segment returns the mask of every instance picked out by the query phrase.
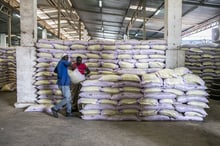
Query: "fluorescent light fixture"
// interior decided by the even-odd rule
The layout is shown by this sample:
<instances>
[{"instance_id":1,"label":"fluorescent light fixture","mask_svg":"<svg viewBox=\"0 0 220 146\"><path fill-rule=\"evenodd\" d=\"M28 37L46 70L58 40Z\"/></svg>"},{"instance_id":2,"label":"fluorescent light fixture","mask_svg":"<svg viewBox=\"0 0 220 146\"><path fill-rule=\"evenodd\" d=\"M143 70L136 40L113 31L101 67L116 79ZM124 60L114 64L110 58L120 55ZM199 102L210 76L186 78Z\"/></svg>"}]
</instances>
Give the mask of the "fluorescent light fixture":
<instances>
[{"instance_id":1,"label":"fluorescent light fixture","mask_svg":"<svg viewBox=\"0 0 220 146\"><path fill-rule=\"evenodd\" d=\"M134 20L138 22L143 22L143 19L136 18L138 19ZM125 17L125 21L126 20L130 21L131 19L131 17Z\"/></svg>"},{"instance_id":2,"label":"fluorescent light fixture","mask_svg":"<svg viewBox=\"0 0 220 146\"><path fill-rule=\"evenodd\" d=\"M20 15L19 14L15 14L16 17L20 18Z\"/></svg>"},{"instance_id":3,"label":"fluorescent light fixture","mask_svg":"<svg viewBox=\"0 0 220 146\"><path fill-rule=\"evenodd\" d=\"M155 12L156 10L156 8L146 7L146 11Z\"/></svg>"},{"instance_id":4,"label":"fluorescent light fixture","mask_svg":"<svg viewBox=\"0 0 220 146\"><path fill-rule=\"evenodd\" d=\"M102 0L99 0L99 6L101 9L102 5Z\"/></svg>"},{"instance_id":5,"label":"fluorescent light fixture","mask_svg":"<svg viewBox=\"0 0 220 146\"><path fill-rule=\"evenodd\" d=\"M146 11L155 12L156 10L156 8L149 7L145 7ZM130 5L130 7L128 8L133 9L137 9L138 6L136 5ZM142 6L141 5L140 10L142 10Z\"/></svg>"},{"instance_id":6,"label":"fluorescent light fixture","mask_svg":"<svg viewBox=\"0 0 220 146\"><path fill-rule=\"evenodd\" d=\"M125 17L125 20L131 20L131 17Z\"/></svg>"},{"instance_id":7,"label":"fluorescent light fixture","mask_svg":"<svg viewBox=\"0 0 220 146\"><path fill-rule=\"evenodd\" d=\"M128 8L133 9L137 9L137 5L130 5L130 7Z\"/></svg>"},{"instance_id":8,"label":"fluorescent light fixture","mask_svg":"<svg viewBox=\"0 0 220 146\"><path fill-rule=\"evenodd\" d=\"M156 10L158 11L154 14L157 15L160 13L160 10Z\"/></svg>"},{"instance_id":9,"label":"fluorescent light fixture","mask_svg":"<svg viewBox=\"0 0 220 146\"><path fill-rule=\"evenodd\" d=\"M101 9L102 5L102 0L99 0L99 6Z\"/></svg>"},{"instance_id":10,"label":"fluorescent light fixture","mask_svg":"<svg viewBox=\"0 0 220 146\"><path fill-rule=\"evenodd\" d=\"M137 22L143 22L143 19L136 19Z\"/></svg>"}]
</instances>

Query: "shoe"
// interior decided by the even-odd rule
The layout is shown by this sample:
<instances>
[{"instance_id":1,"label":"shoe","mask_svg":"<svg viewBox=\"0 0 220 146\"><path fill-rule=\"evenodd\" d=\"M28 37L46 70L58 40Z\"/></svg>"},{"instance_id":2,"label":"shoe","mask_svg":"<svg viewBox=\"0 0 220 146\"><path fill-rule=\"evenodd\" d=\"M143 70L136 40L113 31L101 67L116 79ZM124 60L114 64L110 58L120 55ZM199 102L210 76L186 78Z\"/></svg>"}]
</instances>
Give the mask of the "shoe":
<instances>
[{"instance_id":1,"label":"shoe","mask_svg":"<svg viewBox=\"0 0 220 146\"><path fill-rule=\"evenodd\" d=\"M51 108L52 113L55 118L58 118L58 115L57 110L54 109L54 107Z\"/></svg>"},{"instance_id":2,"label":"shoe","mask_svg":"<svg viewBox=\"0 0 220 146\"><path fill-rule=\"evenodd\" d=\"M72 109L72 112L78 112L78 109Z\"/></svg>"},{"instance_id":3,"label":"shoe","mask_svg":"<svg viewBox=\"0 0 220 146\"><path fill-rule=\"evenodd\" d=\"M66 113L66 117L73 117L73 114L71 113Z\"/></svg>"}]
</instances>

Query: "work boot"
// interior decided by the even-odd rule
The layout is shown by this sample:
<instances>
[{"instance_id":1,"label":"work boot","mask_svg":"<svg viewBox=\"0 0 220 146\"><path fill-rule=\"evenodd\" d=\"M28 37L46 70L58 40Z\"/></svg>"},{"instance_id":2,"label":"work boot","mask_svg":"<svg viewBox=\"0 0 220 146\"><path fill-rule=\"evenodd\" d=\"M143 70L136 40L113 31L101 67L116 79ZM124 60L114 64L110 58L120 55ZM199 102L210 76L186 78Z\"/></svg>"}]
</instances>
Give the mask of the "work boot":
<instances>
[{"instance_id":1,"label":"work boot","mask_svg":"<svg viewBox=\"0 0 220 146\"><path fill-rule=\"evenodd\" d=\"M58 112L53 106L51 109L52 113L55 118L58 118L58 113L56 112Z\"/></svg>"}]
</instances>

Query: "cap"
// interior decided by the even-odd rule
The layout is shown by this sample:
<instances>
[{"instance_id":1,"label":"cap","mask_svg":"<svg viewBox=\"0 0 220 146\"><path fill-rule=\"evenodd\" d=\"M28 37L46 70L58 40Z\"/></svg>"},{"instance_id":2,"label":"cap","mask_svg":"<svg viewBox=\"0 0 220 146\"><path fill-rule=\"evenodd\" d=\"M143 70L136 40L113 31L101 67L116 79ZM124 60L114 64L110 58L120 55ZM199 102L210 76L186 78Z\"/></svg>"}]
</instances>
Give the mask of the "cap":
<instances>
[{"instance_id":1,"label":"cap","mask_svg":"<svg viewBox=\"0 0 220 146\"><path fill-rule=\"evenodd\" d=\"M69 54L65 53L61 55L63 56L61 57L68 56L68 55Z\"/></svg>"}]
</instances>

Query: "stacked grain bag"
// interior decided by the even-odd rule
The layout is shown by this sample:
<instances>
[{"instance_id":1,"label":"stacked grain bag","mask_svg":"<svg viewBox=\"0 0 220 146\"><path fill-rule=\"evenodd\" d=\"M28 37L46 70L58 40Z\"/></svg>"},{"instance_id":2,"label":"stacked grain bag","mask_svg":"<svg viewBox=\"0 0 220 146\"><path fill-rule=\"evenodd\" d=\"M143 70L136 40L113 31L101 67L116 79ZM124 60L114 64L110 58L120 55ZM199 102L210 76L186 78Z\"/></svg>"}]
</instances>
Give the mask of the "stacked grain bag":
<instances>
[{"instance_id":1,"label":"stacked grain bag","mask_svg":"<svg viewBox=\"0 0 220 146\"><path fill-rule=\"evenodd\" d=\"M203 108L208 108L207 92L204 90L206 89L204 81L198 76L190 72L187 68L181 67L182 68L177 68L173 70L171 69L167 69L161 70L155 73L147 74L142 75L142 81L144 96L139 102L141 106L140 117L141 120L191 120L202 121L207 114Z\"/></svg>"},{"instance_id":2,"label":"stacked grain bag","mask_svg":"<svg viewBox=\"0 0 220 146\"><path fill-rule=\"evenodd\" d=\"M140 85L140 79L137 75L129 74L124 74L122 75L102 75L99 79L87 80L82 83L81 93L79 94L80 98L78 101L78 105L83 119L88 120L138 120L138 115L140 107L137 101L142 97Z\"/></svg>"},{"instance_id":3,"label":"stacked grain bag","mask_svg":"<svg viewBox=\"0 0 220 146\"><path fill-rule=\"evenodd\" d=\"M69 47L69 46L64 44L63 41L57 40L40 40L37 44L37 56L35 68L36 68L34 78L35 76L35 81L34 85L37 90L37 96L36 103L39 105L33 105L27 108L25 111L48 111L52 105L52 104L57 102L58 100L62 98L61 92L56 84L57 78L55 73L53 73L54 69L61 57L63 53L68 53Z\"/></svg>"},{"instance_id":4,"label":"stacked grain bag","mask_svg":"<svg viewBox=\"0 0 220 146\"><path fill-rule=\"evenodd\" d=\"M210 87L213 80L214 79L219 75L220 71L220 48L217 48L215 44L208 44L206 45L201 45L200 47L203 52L202 57L203 72L201 77L205 82L208 87Z\"/></svg>"},{"instance_id":5,"label":"stacked grain bag","mask_svg":"<svg viewBox=\"0 0 220 146\"><path fill-rule=\"evenodd\" d=\"M181 49L186 50L186 59L185 66L192 70L192 72L200 76L205 82L207 87L210 87L213 80L213 79L217 77L217 76L220 72L220 50L217 44L198 44L196 45L183 45Z\"/></svg>"},{"instance_id":6,"label":"stacked grain bag","mask_svg":"<svg viewBox=\"0 0 220 146\"><path fill-rule=\"evenodd\" d=\"M116 71L119 67L118 62L118 52L116 51L117 49L115 43L116 42L110 41L101 41L100 43L103 49L100 53L101 59L101 71L100 69L99 74L115 74L115 69Z\"/></svg>"},{"instance_id":7,"label":"stacked grain bag","mask_svg":"<svg viewBox=\"0 0 220 146\"><path fill-rule=\"evenodd\" d=\"M214 79L210 88L210 98L217 100L220 100L220 89L219 91L220 87L220 77Z\"/></svg>"},{"instance_id":8,"label":"stacked grain bag","mask_svg":"<svg viewBox=\"0 0 220 146\"><path fill-rule=\"evenodd\" d=\"M116 41L118 42L92 40L88 41L73 41L51 40L39 40L36 46L37 47L36 72L34 76L36 81L34 85L38 91L37 92L37 103L54 103L58 99L62 98L61 93L56 84L56 74L53 73L54 68L60 59L63 53L67 53L70 57L70 61L75 61L77 56L81 56L88 67L91 71L90 75L90 79L95 79L103 75L107 74L111 75L118 74L130 73L135 74L143 74L147 72L153 72L164 68L165 56L165 52L166 46L165 41L143 41L143 42L131 40L127 41Z\"/></svg>"},{"instance_id":9,"label":"stacked grain bag","mask_svg":"<svg viewBox=\"0 0 220 146\"><path fill-rule=\"evenodd\" d=\"M121 73L129 73L138 74L140 75L145 73L154 72L163 69L165 66L165 52L167 47L165 41L161 40L141 41L130 40L126 41L116 41L116 45L118 54L118 62L120 69L116 72Z\"/></svg>"},{"instance_id":10,"label":"stacked grain bag","mask_svg":"<svg viewBox=\"0 0 220 146\"><path fill-rule=\"evenodd\" d=\"M0 56L1 54L0 63L1 68L0 71L0 88L2 88L1 91L14 91L16 88L16 63L15 52L16 54L15 48L0 48Z\"/></svg>"},{"instance_id":11,"label":"stacked grain bag","mask_svg":"<svg viewBox=\"0 0 220 146\"><path fill-rule=\"evenodd\" d=\"M7 57L8 63L7 61L8 65L8 82L14 84L16 83L16 52L15 48L8 48L6 54L7 52Z\"/></svg>"},{"instance_id":12,"label":"stacked grain bag","mask_svg":"<svg viewBox=\"0 0 220 146\"><path fill-rule=\"evenodd\" d=\"M7 58L7 48L0 48L0 88L1 88L6 84L8 83L8 69L7 71L8 66L7 61L8 63Z\"/></svg>"}]
</instances>

